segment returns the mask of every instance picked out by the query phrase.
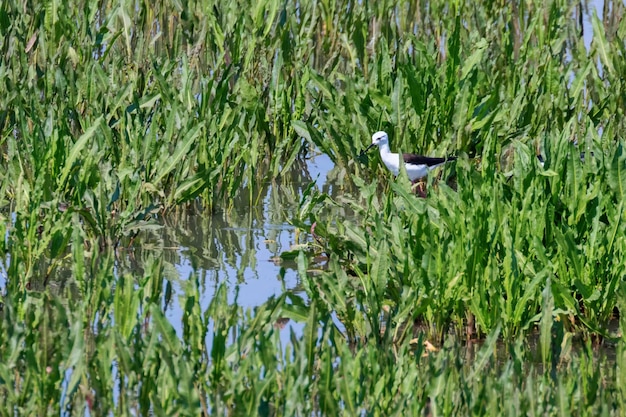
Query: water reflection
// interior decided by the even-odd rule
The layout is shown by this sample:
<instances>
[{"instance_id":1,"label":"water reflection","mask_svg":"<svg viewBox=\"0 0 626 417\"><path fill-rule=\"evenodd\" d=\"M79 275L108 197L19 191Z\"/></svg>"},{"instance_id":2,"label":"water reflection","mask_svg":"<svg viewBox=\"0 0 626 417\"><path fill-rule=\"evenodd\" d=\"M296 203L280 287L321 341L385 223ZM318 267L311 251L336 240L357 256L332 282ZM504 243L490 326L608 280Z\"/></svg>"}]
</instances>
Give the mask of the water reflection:
<instances>
[{"instance_id":1,"label":"water reflection","mask_svg":"<svg viewBox=\"0 0 626 417\"><path fill-rule=\"evenodd\" d=\"M333 178L346 178L343 169L334 167L330 159L324 154L316 153L309 157L298 160L287 174L263 184L261 188L252 192L244 187L230 208L217 208L211 213L197 209L188 209L162 219L163 228L143 234L133 247L132 255L120 261L120 267L131 269L136 276L141 270L143 265L150 257L161 258L165 266L165 274L170 283L172 293L171 302L166 306L166 315L181 337L183 310L178 302L178 297L184 295L185 283L191 276L198 276L200 284L201 307L206 310L220 284L225 284L229 287L228 300L246 308L258 306L266 302L270 297L279 295L286 291L300 292L298 276L293 263L280 263L275 260L282 252L303 241L307 236L299 236L290 221L297 213L303 190L314 180L318 189L331 195L343 188L342 182L329 180ZM286 327L300 325L292 323ZM286 339L289 333L284 331Z\"/></svg>"}]
</instances>

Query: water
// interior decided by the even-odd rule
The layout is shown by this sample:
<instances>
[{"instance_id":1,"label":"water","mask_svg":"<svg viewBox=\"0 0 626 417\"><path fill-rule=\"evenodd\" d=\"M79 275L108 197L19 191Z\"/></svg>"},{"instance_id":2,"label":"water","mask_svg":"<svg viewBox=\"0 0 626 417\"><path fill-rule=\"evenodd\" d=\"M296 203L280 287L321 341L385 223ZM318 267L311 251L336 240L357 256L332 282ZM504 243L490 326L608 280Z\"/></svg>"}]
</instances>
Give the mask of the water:
<instances>
[{"instance_id":1,"label":"water","mask_svg":"<svg viewBox=\"0 0 626 417\"><path fill-rule=\"evenodd\" d=\"M587 5L586 9L583 9L582 21L583 35L583 39L585 47L589 52L591 44L593 38L592 15L594 11L601 21L603 17L604 6L605 0L591 0Z\"/></svg>"},{"instance_id":2,"label":"water","mask_svg":"<svg viewBox=\"0 0 626 417\"><path fill-rule=\"evenodd\" d=\"M248 310L263 304L271 297L290 291L306 296L299 290L299 278L293 262L280 262L279 257L281 253L306 240L306 233L299 233L290 221L296 214L303 190L313 182L320 191L332 193L340 189L327 179L336 169L327 155L316 153L308 158L298 162L286 177L265 184L258 193L253 193L255 201L251 202L248 190L242 191L230 210L218 208L213 213L201 212L186 212L179 215L166 217L163 221L164 228L143 239L143 253L148 255L152 246L157 254L162 251L168 279L172 287L172 301L165 309L166 316L177 332L178 336L182 338L183 309L177 300L185 294L186 280L198 275L200 282L200 303L203 311L208 307L220 285L225 284L228 289L228 300ZM281 332L281 339L287 344L291 330L301 334L303 325L290 320Z\"/></svg>"}]
</instances>

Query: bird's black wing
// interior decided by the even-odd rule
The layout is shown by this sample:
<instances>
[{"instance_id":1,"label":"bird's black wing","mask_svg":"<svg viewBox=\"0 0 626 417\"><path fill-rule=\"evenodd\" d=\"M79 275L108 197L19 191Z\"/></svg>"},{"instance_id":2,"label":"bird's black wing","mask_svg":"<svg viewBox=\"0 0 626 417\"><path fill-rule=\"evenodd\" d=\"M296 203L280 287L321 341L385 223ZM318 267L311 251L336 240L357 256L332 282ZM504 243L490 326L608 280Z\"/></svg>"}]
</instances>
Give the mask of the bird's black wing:
<instances>
[{"instance_id":1,"label":"bird's black wing","mask_svg":"<svg viewBox=\"0 0 626 417\"><path fill-rule=\"evenodd\" d=\"M455 156L443 157L430 157L412 154L403 154L403 159L406 164L422 165L431 166L437 165L443 163L447 161L455 160L456 158Z\"/></svg>"}]
</instances>

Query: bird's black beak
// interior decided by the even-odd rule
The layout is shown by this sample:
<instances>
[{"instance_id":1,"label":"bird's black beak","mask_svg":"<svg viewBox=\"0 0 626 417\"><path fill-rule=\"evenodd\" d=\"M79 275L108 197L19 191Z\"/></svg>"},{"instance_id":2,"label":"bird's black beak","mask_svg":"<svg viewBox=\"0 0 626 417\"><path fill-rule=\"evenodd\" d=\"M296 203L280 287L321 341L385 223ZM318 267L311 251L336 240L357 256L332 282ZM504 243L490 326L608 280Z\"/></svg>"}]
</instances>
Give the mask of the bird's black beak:
<instances>
[{"instance_id":1,"label":"bird's black beak","mask_svg":"<svg viewBox=\"0 0 626 417\"><path fill-rule=\"evenodd\" d=\"M359 156L360 157L364 156L372 147L377 146L373 143L371 144L364 150L363 150Z\"/></svg>"}]
</instances>

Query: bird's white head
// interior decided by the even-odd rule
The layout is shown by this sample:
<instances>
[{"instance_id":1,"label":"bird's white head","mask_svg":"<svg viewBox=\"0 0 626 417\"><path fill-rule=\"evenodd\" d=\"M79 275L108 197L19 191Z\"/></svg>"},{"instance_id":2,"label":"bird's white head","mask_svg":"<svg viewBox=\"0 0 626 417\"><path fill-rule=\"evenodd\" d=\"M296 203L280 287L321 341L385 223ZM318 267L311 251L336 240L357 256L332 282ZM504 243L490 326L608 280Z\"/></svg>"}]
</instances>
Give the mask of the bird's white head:
<instances>
[{"instance_id":1,"label":"bird's white head","mask_svg":"<svg viewBox=\"0 0 626 417\"><path fill-rule=\"evenodd\" d=\"M378 131L372 135L372 142L366 149L361 152L361 156L362 156L373 147L378 146L380 147L388 144L388 137L386 132L382 131Z\"/></svg>"},{"instance_id":2,"label":"bird's white head","mask_svg":"<svg viewBox=\"0 0 626 417\"><path fill-rule=\"evenodd\" d=\"M382 131L378 131L372 135L372 145L375 146L380 146L388 143L388 136L386 132Z\"/></svg>"}]
</instances>

